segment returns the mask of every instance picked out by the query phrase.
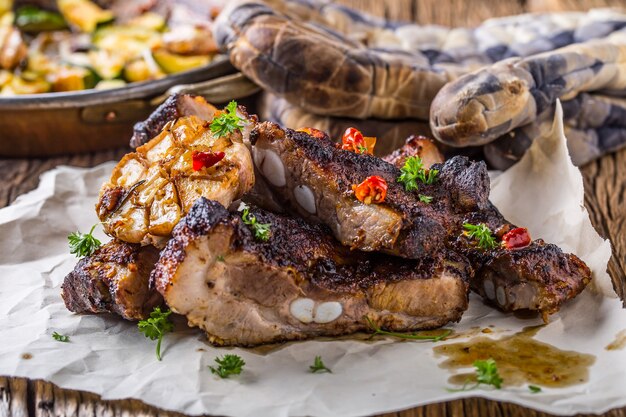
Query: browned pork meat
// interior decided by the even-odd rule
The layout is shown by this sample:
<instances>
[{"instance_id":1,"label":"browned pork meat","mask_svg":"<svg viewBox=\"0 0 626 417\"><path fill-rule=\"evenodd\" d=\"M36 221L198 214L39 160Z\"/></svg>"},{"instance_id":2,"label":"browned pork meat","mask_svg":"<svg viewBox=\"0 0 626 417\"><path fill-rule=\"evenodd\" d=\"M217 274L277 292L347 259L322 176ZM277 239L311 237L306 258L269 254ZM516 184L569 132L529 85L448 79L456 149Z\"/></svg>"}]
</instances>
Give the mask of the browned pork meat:
<instances>
[{"instance_id":1,"label":"browned pork meat","mask_svg":"<svg viewBox=\"0 0 626 417\"><path fill-rule=\"evenodd\" d=\"M72 272L66 276L62 285L62 297L68 310L79 313L115 313L128 320L138 320L146 318L155 306L161 305L163 301L161 295L155 290L149 288L149 276L158 258L158 251L153 247L125 243L117 240L113 240L98 249L90 256L81 259Z\"/></svg>"},{"instance_id":2,"label":"browned pork meat","mask_svg":"<svg viewBox=\"0 0 626 417\"><path fill-rule=\"evenodd\" d=\"M315 138L304 132L282 129L276 124L265 122L258 125L251 133L255 165L274 191L292 210L306 219L327 224L341 243L352 248L367 251L380 251L412 259L435 255L439 251L444 250L447 238L458 231L458 216L486 207L488 203L489 185L488 173L484 163L472 163L462 157L454 157L439 167L439 178L436 184L420 185L419 192L407 192L402 184L398 183L399 169L379 158L369 155L338 149L329 138ZM353 185L359 184L371 176L378 176L386 181L388 187L385 200L379 204L367 204L358 200L352 190ZM431 203L420 201L420 194L433 198Z\"/></svg>"},{"instance_id":3,"label":"browned pork meat","mask_svg":"<svg viewBox=\"0 0 626 417\"><path fill-rule=\"evenodd\" d=\"M267 241L260 240L242 220L241 213L230 213L218 203L201 198L176 228L152 275L153 282L172 310L186 316L190 325L199 327L206 331L212 343L224 345L252 345L322 336L336 336L368 329L366 317L378 326L397 331L405 331L439 327L451 321L458 321L466 308L469 267L464 257L442 250L435 259L405 260L379 254L368 254L350 250L335 241L326 227L252 208L250 212L258 224L269 224L269 237Z\"/></svg>"},{"instance_id":4,"label":"browned pork meat","mask_svg":"<svg viewBox=\"0 0 626 417\"><path fill-rule=\"evenodd\" d=\"M254 169L250 153L243 141L243 133L237 130L225 136L220 136L211 131L209 122L194 116L187 116L168 123L159 135L122 158L111 174L110 180L102 186L96 210L106 232L113 237L132 243L152 244L161 248L169 238L173 228L198 197L203 196L218 201L226 207L254 186Z\"/></svg>"}]
</instances>

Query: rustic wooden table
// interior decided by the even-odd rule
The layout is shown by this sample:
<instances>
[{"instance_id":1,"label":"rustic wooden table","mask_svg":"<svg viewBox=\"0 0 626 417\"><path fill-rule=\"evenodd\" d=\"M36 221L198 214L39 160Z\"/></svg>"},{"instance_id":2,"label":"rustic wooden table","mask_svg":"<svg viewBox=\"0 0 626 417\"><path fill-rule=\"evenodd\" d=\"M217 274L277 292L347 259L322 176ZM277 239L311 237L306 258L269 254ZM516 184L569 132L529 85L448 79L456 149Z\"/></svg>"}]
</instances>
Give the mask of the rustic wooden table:
<instances>
[{"instance_id":1,"label":"rustic wooden table","mask_svg":"<svg viewBox=\"0 0 626 417\"><path fill-rule=\"evenodd\" d=\"M490 17L545 10L581 10L593 7L616 6L626 7L626 0L475 0L471 1L455 0L340 0L345 4L394 19L413 20L420 23L435 23L445 25L470 26ZM78 391L64 390L44 381L15 378L0 377L0 417L7 416L120 416L139 415L152 417L161 416L176 416L180 414L160 410L136 400L103 401L96 395ZM583 167L586 195L585 201L597 231L612 241L614 252L609 267L609 271L619 295L623 300L626 284L626 206L624 202L626 191L626 171L619 166L626 167L626 149ZM45 159L24 159L0 160L0 208L9 204L19 195L36 187L40 174L60 164L88 167L105 161L118 159L128 150L119 149L90 155L68 156ZM516 405L474 398L450 402L430 405L387 415L400 417L435 416L548 416ZM603 415L607 417L626 417L626 408L613 410Z\"/></svg>"}]
</instances>

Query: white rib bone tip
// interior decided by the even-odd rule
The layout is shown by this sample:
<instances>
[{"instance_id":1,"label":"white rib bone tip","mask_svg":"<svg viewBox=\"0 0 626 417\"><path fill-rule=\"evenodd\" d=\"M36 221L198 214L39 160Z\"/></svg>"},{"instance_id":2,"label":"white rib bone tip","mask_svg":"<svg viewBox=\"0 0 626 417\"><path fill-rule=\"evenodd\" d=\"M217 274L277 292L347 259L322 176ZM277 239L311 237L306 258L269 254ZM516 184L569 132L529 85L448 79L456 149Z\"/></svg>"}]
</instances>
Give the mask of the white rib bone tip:
<instances>
[{"instance_id":1,"label":"white rib bone tip","mask_svg":"<svg viewBox=\"0 0 626 417\"><path fill-rule=\"evenodd\" d=\"M293 316L300 321L304 323L311 323L313 320L313 311L315 304L314 300L307 298L300 298L293 301L290 306L290 311Z\"/></svg>"},{"instance_id":2,"label":"white rib bone tip","mask_svg":"<svg viewBox=\"0 0 626 417\"><path fill-rule=\"evenodd\" d=\"M337 319L342 313L343 309L341 303L337 302L323 302L316 307L314 318L314 322L321 324L329 323Z\"/></svg>"},{"instance_id":3,"label":"white rib bone tip","mask_svg":"<svg viewBox=\"0 0 626 417\"><path fill-rule=\"evenodd\" d=\"M488 299L493 300L495 299L495 289L494 285L492 281L488 279L484 281L484 288L485 294Z\"/></svg>"},{"instance_id":4,"label":"white rib bone tip","mask_svg":"<svg viewBox=\"0 0 626 417\"><path fill-rule=\"evenodd\" d=\"M502 288L501 286L497 288L496 293L497 301L501 306L505 306L506 304L506 296L503 286Z\"/></svg>"},{"instance_id":5,"label":"white rib bone tip","mask_svg":"<svg viewBox=\"0 0 626 417\"><path fill-rule=\"evenodd\" d=\"M315 197L313 193L309 187L304 185L299 185L294 188L294 195L297 202L304 210L311 214L316 214L316 206Z\"/></svg>"},{"instance_id":6,"label":"white rib bone tip","mask_svg":"<svg viewBox=\"0 0 626 417\"><path fill-rule=\"evenodd\" d=\"M252 149L253 162L258 169L261 169L265 156L265 151L264 149L253 146Z\"/></svg>"},{"instance_id":7,"label":"white rib bone tip","mask_svg":"<svg viewBox=\"0 0 626 417\"><path fill-rule=\"evenodd\" d=\"M281 187L286 185L286 178L284 166L279 156L274 152L269 150L265 150L265 157L261 166L261 170L266 179L274 186Z\"/></svg>"}]
</instances>

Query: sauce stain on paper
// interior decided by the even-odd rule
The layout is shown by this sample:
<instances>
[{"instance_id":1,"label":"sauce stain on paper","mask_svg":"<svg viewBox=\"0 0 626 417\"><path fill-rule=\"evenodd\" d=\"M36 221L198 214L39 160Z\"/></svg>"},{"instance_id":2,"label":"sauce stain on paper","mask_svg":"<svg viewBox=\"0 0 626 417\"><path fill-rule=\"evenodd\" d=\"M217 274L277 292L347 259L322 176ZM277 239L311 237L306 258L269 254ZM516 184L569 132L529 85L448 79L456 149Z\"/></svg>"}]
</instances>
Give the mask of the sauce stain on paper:
<instances>
[{"instance_id":1,"label":"sauce stain on paper","mask_svg":"<svg viewBox=\"0 0 626 417\"><path fill-rule=\"evenodd\" d=\"M527 327L515 334L497 339L484 336L475 337L467 341L448 344L434 347L434 353L448 357L439 366L446 369L454 370L464 368L471 368L474 361L493 358L497 365L499 373L504 381L504 385L513 386L518 386L529 383L549 387L563 387L585 383L589 377L589 368L595 361L595 356L571 351L565 351L546 343L535 340L534 336L542 326ZM461 385L469 381L475 383L475 372L452 375L449 379L449 383Z\"/></svg>"},{"instance_id":2,"label":"sauce stain on paper","mask_svg":"<svg viewBox=\"0 0 626 417\"><path fill-rule=\"evenodd\" d=\"M624 329L617 334L615 340L605 347L605 349L610 351L613 350L620 350L625 348L626 346L626 329Z\"/></svg>"}]
</instances>

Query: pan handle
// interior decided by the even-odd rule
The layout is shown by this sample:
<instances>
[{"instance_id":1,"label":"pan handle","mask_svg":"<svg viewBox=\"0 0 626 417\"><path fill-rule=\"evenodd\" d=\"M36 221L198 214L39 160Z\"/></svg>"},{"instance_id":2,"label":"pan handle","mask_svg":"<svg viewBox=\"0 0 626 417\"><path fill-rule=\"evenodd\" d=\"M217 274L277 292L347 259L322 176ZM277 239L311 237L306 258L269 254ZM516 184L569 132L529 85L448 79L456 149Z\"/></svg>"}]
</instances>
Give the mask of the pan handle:
<instances>
[{"instance_id":1,"label":"pan handle","mask_svg":"<svg viewBox=\"0 0 626 417\"><path fill-rule=\"evenodd\" d=\"M171 95L177 93L188 93L203 96L207 101L215 103L223 103L235 99L247 97L261 90L261 88L245 77L241 72L197 83L176 85L167 90L164 94L157 97L151 100L150 104L155 106L160 104Z\"/></svg>"}]
</instances>

